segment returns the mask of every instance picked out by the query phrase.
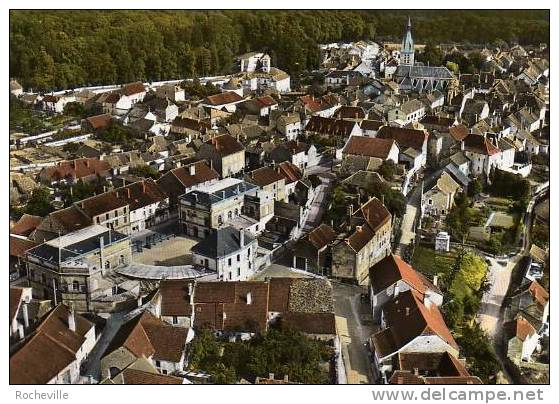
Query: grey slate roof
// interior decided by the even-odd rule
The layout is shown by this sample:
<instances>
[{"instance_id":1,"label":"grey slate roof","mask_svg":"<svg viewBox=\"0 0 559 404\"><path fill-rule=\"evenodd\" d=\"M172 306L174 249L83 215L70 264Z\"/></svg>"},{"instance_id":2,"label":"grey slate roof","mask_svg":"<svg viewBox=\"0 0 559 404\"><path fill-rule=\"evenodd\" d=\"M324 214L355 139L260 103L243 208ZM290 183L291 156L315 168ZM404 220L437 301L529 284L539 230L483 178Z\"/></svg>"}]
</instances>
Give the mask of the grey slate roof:
<instances>
[{"instance_id":1,"label":"grey slate roof","mask_svg":"<svg viewBox=\"0 0 559 404\"><path fill-rule=\"evenodd\" d=\"M235 229L232 227L227 227L223 228L217 229L211 231L210 235L197 244L192 248L192 252L215 259L233 254L241 248L240 243L240 231ZM244 233L244 244L246 245L251 243L255 240L246 230Z\"/></svg>"},{"instance_id":2,"label":"grey slate roof","mask_svg":"<svg viewBox=\"0 0 559 404\"><path fill-rule=\"evenodd\" d=\"M420 66L416 65L412 66L408 65L399 65L395 73L395 76L400 77L408 76L412 78L429 78L446 79L450 79L453 77L451 72L445 67L431 66Z\"/></svg>"}]
</instances>

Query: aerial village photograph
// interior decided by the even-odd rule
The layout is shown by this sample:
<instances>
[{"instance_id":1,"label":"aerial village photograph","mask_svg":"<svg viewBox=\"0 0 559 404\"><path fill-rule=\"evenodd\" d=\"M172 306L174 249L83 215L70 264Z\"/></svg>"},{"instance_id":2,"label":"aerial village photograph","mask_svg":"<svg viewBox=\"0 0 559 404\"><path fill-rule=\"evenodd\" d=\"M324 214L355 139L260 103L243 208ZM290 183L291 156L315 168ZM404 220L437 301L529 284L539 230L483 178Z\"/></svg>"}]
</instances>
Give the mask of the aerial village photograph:
<instances>
[{"instance_id":1,"label":"aerial village photograph","mask_svg":"<svg viewBox=\"0 0 559 404\"><path fill-rule=\"evenodd\" d=\"M9 125L9 209L9 385L171 385L268 385L367 384L371 392L403 385L549 385L550 381L550 87L550 10L9 10Z\"/></svg>"}]
</instances>

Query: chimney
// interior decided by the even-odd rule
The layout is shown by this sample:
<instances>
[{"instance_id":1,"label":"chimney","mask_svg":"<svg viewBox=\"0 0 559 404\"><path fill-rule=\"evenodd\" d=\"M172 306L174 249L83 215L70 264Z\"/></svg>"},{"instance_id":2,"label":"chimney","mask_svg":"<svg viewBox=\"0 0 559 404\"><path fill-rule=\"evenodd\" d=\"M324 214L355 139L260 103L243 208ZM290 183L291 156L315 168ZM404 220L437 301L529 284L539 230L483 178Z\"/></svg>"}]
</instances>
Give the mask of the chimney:
<instances>
[{"instance_id":1,"label":"chimney","mask_svg":"<svg viewBox=\"0 0 559 404\"><path fill-rule=\"evenodd\" d=\"M244 229L240 229L239 231L240 247L244 247L245 238L244 237Z\"/></svg>"},{"instance_id":2,"label":"chimney","mask_svg":"<svg viewBox=\"0 0 559 404\"><path fill-rule=\"evenodd\" d=\"M435 287L439 286L437 285L438 283L438 275L435 275L433 278L433 282L432 282Z\"/></svg>"},{"instance_id":3,"label":"chimney","mask_svg":"<svg viewBox=\"0 0 559 404\"><path fill-rule=\"evenodd\" d=\"M197 173L196 172L195 164L193 164L189 166L189 173L192 177L193 176Z\"/></svg>"},{"instance_id":4,"label":"chimney","mask_svg":"<svg viewBox=\"0 0 559 404\"><path fill-rule=\"evenodd\" d=\"M252 293L250 292L248 292L246 296L246 301L247 305L253 304L252 303Z\"/></svg>"},{"instance_id":5,"label":"chimney","mask_svg":"<svg viewBox=\"0 0 559 404\"><path fill-rule=\"evenodd\" d=\"M275 378L275 377L274 373L269 373L269 378L270 380L274 380Z\"/></svg>"},{"instance_id":6,"label":"chimney","mask_svg":"<svg viewBox=\"0 0 559 404\"><path fill-rule=\"evenodd\" d=\"M406 316L409 316L410 312L410 308L408 307L404 308L406 309Z\"/></svg>"},{"instance_id":7,"label":"chimney","mask_svg":"<svg viewBox=\"0 0 559 404\"><path fill-rule=\"evenodd\" d=\"M286 374L285 373L283 380L286 384L287 383L289 382L289 376Z\"/></svg>"},{"instance_id":8,"label":"chimney","mask_svg":"<svg viewBox=\"0 0 559 404\"><path fill-rule=\"evenodd\" d=\"M128 198L132 198L131 197L130 189L128 188L126 188L127 196Z\"/></svg>"},{"instance_id":9,"label":"chimney","mask_svg":"<svg viewBox=\"0 0 559 404\"><path fill-rule=\"evenodd\" d=\"M20 340L23 340L25 336L24 329L23 325L21 324L19 324L18 327L18 332Z\"/></svg>"},{"instance_id":10,"label":"chimney","mask_svg":"<svg viewBox=\"0 0 559 404\"><path fill-rule=\"evenodd\" d=\"M396 284L394 288L394 296L392 297L397 298L399 295L400 288L398 284Z\"/></svg>"},{"instance_id":11,"label":"chimney","mask_svg":"<svg viewBox=\"0 0 559 404\"><path fill-rule=\"evenodd\" d=\"M24 327L27 328L29 327L29 321L28 308L28 304L26 303L24 303L22 308L24 324Z\"/></svg>"},{"instance_id":12,"label":"chimney","mask_svg":"<svg viewBox=\"0 0 559 404\"><path fill-rule=\"evenodd\" d=\"M69 311L68 318L68 327L70 330L75 332L76 330L75 315L73 307L71 307Z\"/></svg>"}]
</instances>

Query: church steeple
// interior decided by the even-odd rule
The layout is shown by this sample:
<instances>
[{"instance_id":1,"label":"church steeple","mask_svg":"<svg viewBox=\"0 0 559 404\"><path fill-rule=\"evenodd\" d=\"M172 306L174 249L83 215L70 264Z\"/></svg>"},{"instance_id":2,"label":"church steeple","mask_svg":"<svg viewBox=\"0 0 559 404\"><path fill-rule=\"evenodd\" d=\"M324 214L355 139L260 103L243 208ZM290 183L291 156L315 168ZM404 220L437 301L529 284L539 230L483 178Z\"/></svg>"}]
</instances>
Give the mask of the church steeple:
<instances>
[{"instance_id":1,"label":"church steeple","mask_svg":"<svg viewBox=\"0 0 559 404\"><path fill-rule=\"evenodd\" d=\"M414 65L414 54L415 50L414 48L414 44L411 32L411 19L409 16L405 34L402 43L401 50L400 61L402 65Z\"/></svg>"}]
</instances>

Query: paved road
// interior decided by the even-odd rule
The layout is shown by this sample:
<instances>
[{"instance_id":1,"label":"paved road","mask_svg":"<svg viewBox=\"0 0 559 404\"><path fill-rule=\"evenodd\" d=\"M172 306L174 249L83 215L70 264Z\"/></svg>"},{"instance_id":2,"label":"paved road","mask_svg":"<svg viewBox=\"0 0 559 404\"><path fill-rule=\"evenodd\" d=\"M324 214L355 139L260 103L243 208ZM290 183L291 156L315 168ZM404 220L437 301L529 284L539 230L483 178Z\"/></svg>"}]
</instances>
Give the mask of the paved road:
<instances>
[{"instance_id":1,"label":"paved road","mask_svg":"<svg viewBox=\"0 0 559 404\"><path fill-rule=\"evenodd\" d=\"M334 291L334 300L336 319L336 324L342 348L342 354L346 370L347 382L350 384L371 384L373 381L370 361L367 347L364 345L372 333L377 331L377 327L373 325L372 320L367 304L360 302L360 294L364 291L361 287L332 282Z\"/></svg>"},{"instance_id":2,"label":"paved road","mask_svg":"<svg viewBox=\"0 0 559 404\"><path fill-rule=\"evenodd\" d=\"M84 370L80 373L85 376L90 376L98 382L107 375L100 376L100 363L101 357L122 324L126 321L125 317L127 313L123 312L118 312L111 315L107 321L107 322L101 336L94 347L92 351L89 355Z\"/></svg>"},{"instance_id":3,"label":"paved road","mask_svg":"<svg viewBox=\"0 0 559 404\"><path fill-rule=\"evenodd\" d=\"M400 241L395 250L395 255L402 255L406 249L415 239L415 222L420 209L422 188L421 184L417 184L409 195L405 213L401 225L401 236ZM423 187L424 191L428 190L433 186L435 181L442 171L442 168L426 175L423 180Z\"/></svg>"}]
</instances>

